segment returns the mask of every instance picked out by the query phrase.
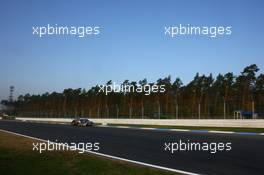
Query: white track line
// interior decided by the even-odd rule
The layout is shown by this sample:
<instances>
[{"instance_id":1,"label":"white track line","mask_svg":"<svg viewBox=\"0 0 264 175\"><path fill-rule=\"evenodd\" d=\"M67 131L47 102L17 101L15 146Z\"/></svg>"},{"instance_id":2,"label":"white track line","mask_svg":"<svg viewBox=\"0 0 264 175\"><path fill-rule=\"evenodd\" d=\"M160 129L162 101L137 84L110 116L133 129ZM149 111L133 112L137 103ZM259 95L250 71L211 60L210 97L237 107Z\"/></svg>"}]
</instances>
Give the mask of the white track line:
<instances>
[{"instance_id":1,"label":"white track line","mask_svg":"<svg viewBox=\"0 0 264 175\"><path fill-rule=\"evenodd\" d=\"M125 128L126 129L131 127L125 126L113 126L116 128Z\"/></svg>"},{"instance_id":2,"label":"white track line","mask_svg":"<svg viewBox=\"0 0 264 175\"><path fill-rule=\"evenodd\" d=\"M155 128L141 127L137 127L121 126L116 126L98 125L98 127L102 127L117 128L131 129L148 130L161 130L168 131L189 132L199 132L199 130L194 130L196 131L184 129L173 129L159 128ZM205 132L205 133L209 132L207 133L211 133L228 134L240 134L240 132L226 131L209 130ZM255 135L264 135L264 133L255 133L257 134L252 134Z\"/></svg>"},{"instance_id":3,"label":"white track line","mask_svg":"<svg viewBox=\"0 0 264 175\"><path fill-rule=\"evenodd\" d=\"M100 156L109 158L119 160L128 162L132 163L146 166L163 170L179 173L189 175L199 175L196 173L194 173L180 170L176 169L169 168L161 166L150 164L138 161L132 160L127 159L115 156L113 156L97 152L89 151L85 151L85 152ZM48 142L48 140L46 140L38 138L25 135L6 130L0 129L0 131L16 135L24 137L41 141L46 142ZM64 145L68 147L70 146L66 145ZM54 143L52 142L51 142L49 143ZM83 151L81 150L80 150L78 151Z\"/></svg>"},{"instance_id":4,"label":"white track line","mask_svg":"<svg viewBox=\"0 0 264 175\"><path fill-rule=\"evenodd\" d=\"M192 130L182 129L168 129L171 131L175 131L188 132Z\"/></svg>"},{"instance_id":5,"label":"white track line","mask_svg":"<svg viewBox=\"0 0 264 175\"><path fill-rule=\"evenodd\" d=\"M146 127L142 127L141 129L148 130L155 130L157 128L153 128L149 127L150 128Z\"/></svg>"},{"instance_id":6,"label":"white track line","mask_svg":"<svg viewBox=\"0 0 264 175\"><path fill-rule=\"evenodd\" d=\"M226 131L217 131L211 130L213 131L209 131L207 132L214 133L219 133L228 134L232 134L236 132Z\"/></svg>"}]
</instances>

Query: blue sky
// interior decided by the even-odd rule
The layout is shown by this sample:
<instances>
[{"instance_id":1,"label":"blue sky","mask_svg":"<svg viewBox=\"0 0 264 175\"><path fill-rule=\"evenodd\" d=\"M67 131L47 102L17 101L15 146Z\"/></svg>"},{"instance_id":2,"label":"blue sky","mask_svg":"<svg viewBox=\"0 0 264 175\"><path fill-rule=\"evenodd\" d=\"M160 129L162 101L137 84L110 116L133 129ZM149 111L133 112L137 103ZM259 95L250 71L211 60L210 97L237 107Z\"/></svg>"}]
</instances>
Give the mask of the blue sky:
<instances>
[{"instance_id":1,"label":"blue sky","mask_svg":"<svg viewBox=\"0 0 264 175\"><path fill-rule=\"evenodd\" d=\"M260 0L214 0L159 0L155 1L147 0L130 0L124 1L120 0L74 1L61 1L43 0L35 1L1 0L0 5L0 19L1 23L0 32L0 76L1 80L0 87L0 99L6 99L8 95L8 89L11 84L15 86L15 96L29 92L35 94L54 91L61 91L65 88L88 88L97 84L103 84L110 79L118 83L126 79L138 81L146 77L149 81L153 81L171 74L173 80L178 76L187 84L194 76L196 72L203 74L211 73L215 76L219 73L225 73L230 71L239 74L245 66L256 63L263 72L264 68L264 37L263 33L264 25L264 2ZM32 35L32 26L39 26L48 24L87 26L100 26L101 35L94 37L81 38L70 36L52 36L40 38ZM232 26L232 35L216 38L196 36L189 36L177 38L169 38L164 35L164 26L170 26L179 24L205 26Z\"/></svg>"}]
</instances>

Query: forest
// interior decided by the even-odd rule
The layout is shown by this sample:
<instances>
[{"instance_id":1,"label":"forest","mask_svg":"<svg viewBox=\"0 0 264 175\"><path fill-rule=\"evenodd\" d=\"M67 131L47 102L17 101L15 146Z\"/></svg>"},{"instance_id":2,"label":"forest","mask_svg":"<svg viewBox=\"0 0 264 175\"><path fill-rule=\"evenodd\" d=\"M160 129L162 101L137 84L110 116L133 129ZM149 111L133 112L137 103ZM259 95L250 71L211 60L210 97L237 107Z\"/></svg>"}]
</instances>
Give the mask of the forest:
<instances>
[{"instance_id":1,"label":"forest","mask_svg":"<svg viewBox=\"0 0 264 175\"><path fill-rule=\"evenodd\" d=\"M15 100L12 103L15 115L19 116L36 117L80 117L103 118L153 118L157 119L178 118L184 119L195 118L205 119L210 118L214 119L221 118L233 118L234 111L238 110L250 112L258 115L258 118L263 118L264 114L264 74L260 72L259 68L255 63L244 68L239 75L235 75L231 72L224 74L219 74L214 78L212 74L206 75L200 75L198 72L188 84L184 85L179 77L172 81L170 76L160 78L155 82L148 82L146 78L137 82L126 80L122 83L135 86L139 85L143 86L156 84L165 86L166 91L162 93L152 93L146 96L144 93L132 92L127 93L117 92L111 92L107 95L99 91L99 85L94 86L89 89L81 89L83 88L73 89L69 88L59 92L46 93L39 95L29 94L21 95ZM113 81L109 80L105 85L111 85Z\"/></svg>"}]
</instances>

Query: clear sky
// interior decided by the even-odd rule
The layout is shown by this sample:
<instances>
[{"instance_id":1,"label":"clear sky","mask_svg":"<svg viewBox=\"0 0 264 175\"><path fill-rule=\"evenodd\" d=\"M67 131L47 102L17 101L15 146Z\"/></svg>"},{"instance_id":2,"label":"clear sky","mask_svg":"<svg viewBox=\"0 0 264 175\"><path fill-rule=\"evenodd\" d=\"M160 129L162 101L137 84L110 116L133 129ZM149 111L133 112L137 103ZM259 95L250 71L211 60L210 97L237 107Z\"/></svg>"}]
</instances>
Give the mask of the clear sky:
<instances>
[{"instance_id":1,"label":"clear sky","mask_svg":"<svg viewBox=\"0 0 264 175\"><path fill-rule=\"evenodd\" d=\"M37 1L1 0L0 9L0 99L7 99L10 84L15 86L15 95L28 93L35 94L54 91L61 91L65 88L88 88L97 84L104 84L107 80L112 80L118 83L127 79L136 81L146 78L151 82L171 74L173 80L178 76L187 84L194 76L196 72L203 74L211 73L215 76L219 73L225 73L231 71L237 74L247 65L255 63L264 72L264 1L260 0L152 0L101 0L92 1L86 0L80 1L76 0L66 1L42 0ZM214 26L223 25L232 26L232 35L216 38L189 36L177 38L169 38L164 35L164 26L170 26L179 24L188 24L200 26ZM32 26L48 25L47 24L69 25L83 26L96 25L101 27L99 36L82 38L71 36L51 36L39 38L32 34Z\"/></svg>"}]
</instances>

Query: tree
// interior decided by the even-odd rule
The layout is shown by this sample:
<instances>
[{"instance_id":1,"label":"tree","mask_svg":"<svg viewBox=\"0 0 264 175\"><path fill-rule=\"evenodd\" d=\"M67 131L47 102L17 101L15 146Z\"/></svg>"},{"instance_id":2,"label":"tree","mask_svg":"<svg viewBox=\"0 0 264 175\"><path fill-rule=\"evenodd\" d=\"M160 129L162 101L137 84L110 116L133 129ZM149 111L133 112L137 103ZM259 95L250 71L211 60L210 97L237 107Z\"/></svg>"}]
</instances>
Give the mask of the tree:
<instances>
[{"instance_id":1,"label":"tree","mask_svg":"<svg viewBox=\"0 0 264 175\"><path fill-rule=\"evenodd\" d=\"M119 116L131 118L135 117L146 118L213 118L225 118L230 117L234 110L241 109L247 111L257 112L260 116L264 116L264 74L261 73L257 76L259 69L254 63L244 68L240 75L236 76L231 72L224 74L218 74L215 80L212 74L206 75L200 75L198 72L188 84L184 86L180 78L176 78L172 84L170 75L163 78L159 78L156 82L148 82L146 78L137 82L125 80L121 86L131 88L124 92L114 92L112 89L107 95L101 91L98 85L92 87L86 90L81 88L73 89L69 88L62 91L64 92L56 92L40 94L30 94L20 95L17 100L13 102L15 106L15 110L18 115L44 117L52 117L56 116L60 117L87 116L92 117L106 117ZM165 86L165 92L152 93L146 96L144 91L135 91L139 87L148 87L154 85L161 85ZM111 86L113 81L109 80L105 85Z\"/></svg>"}]
</instances>

